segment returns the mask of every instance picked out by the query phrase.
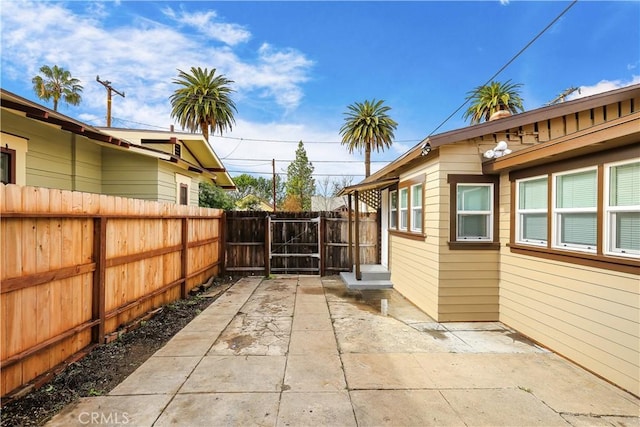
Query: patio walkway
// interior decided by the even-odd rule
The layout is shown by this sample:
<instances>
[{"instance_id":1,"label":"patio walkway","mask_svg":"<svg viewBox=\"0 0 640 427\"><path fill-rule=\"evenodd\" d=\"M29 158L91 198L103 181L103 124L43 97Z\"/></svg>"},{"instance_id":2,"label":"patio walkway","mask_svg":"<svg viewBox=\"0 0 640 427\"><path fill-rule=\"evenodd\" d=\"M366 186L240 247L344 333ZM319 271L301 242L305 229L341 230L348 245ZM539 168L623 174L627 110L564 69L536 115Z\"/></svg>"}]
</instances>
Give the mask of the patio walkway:
<instances>
[{"instance_id":1,"label":"patio walkway","mask_svg":"<svg viewBox=\"0 0 640 427\"><path fill-rule=\"evenodd\" d=\"M500 323L436 323L393 290L365 294L348 292L337 277L281 276L274 279L242 278L108 395L81 399L53 418L48 426L124 425L135 426L323 426L431 426L640 426L640 401L606 382L550 352L540 348ZM388 299L388 317L380 313L380 298Z\"/></svg>"}]
</instances>

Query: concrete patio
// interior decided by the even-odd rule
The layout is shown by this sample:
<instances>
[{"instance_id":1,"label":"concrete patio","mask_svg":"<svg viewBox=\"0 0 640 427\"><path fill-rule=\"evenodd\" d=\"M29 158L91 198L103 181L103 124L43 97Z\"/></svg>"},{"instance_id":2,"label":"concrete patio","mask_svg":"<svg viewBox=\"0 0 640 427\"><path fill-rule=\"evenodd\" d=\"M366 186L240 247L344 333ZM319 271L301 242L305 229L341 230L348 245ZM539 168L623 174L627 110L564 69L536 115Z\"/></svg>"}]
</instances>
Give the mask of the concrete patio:
<instances>
[{"instance_id":1,"label":"concrete patio","mask_svg":"<svg viewBox=\"0 0 640 427\"><path fill-rule=\"evenodd\" d=\"M393 290L349 292L338 277L280 276L274 279L242 278L108 395L86 398L66 408L46 425L53 426L120 425L143 426L381 426L640 426L640 400L535 344L498 322L438 324ZM381 314L381 299L388 300L388 315Z\"/></svg>"}]
</instances>

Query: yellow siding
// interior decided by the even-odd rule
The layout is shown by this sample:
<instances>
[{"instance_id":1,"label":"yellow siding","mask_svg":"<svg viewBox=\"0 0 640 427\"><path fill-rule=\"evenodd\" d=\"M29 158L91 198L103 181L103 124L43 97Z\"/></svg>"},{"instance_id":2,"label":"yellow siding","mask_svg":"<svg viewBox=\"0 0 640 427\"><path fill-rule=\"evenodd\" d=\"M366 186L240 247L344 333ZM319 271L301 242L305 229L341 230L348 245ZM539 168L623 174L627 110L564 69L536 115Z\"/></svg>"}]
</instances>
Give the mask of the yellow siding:
<instances>
[{"instance_id":1,"label":"yellow siding","mask_svg":"<svg viewBox=\"0 0 640 427\"><path fill-rule=\"evenodd\" d=\"M438 281L438 247L440 220L438 213L441 209L439 189L439 177L437 171L438 164L435 159L420 168L412 170L400 179L405 180L418 174L426 173L425 192L425 240L417 241L394 235L389 236L389 250L391 277L394 288L417 306L435 319L437 315Z\"/></svg>"},{"instance_id":2,"label":"yellow siding","mask_svg":"<svg viewBox=\"0 0 640 427\"><path fill-rule=\"evenodd\" d=\"M640 289L638 276L511 253L505 245L508 241L509 222L508 218L510 189L506 175L501 178L501 208L507 220L501 222L501 234L502 246L500 264L500 321L506 324L601 376L636 394L640 394Z\"/></svg>"},{"instance_id":3,"label":"yellow siding","mask_svg":"<svg viewBox=\"0 0 640 427\"><path fill-rule=\"evenodd\" d=\"M130 198L153 200L158 200L158 183L159 179L158 172L158 164L159 160L129 152L103 148L102 150L103 162L102 177L103 181L102 188L103 193L109 195L117 195Z\"/></svg>"},{"instance_id":4,"label":"yellow siding","mask_svg":"<svg viewBox=\"0 0 640 427\"><path fill-rule=\"evenodd\" d=\"M73 190L92 193L101 193L102 189L101 183L102 179L102 151L100 146L83 137L73 135L76 144L72 143L72 151L75 145L75 151L73 165L74 170L72 175L73 185Z\"/></svg>"},{"instance_id":5,"label":"yellow siding","mask_svg":"<svg viewBox=\"0 0 640 427\"><path fill-rule=\"evenodd\" d=\"M391 278L394 288L417 306L435 319L437 315L438 291L438 267L437 246L420 241L412 240L396 236L390 236Z\"/></svg>"},{"instance_id":6,"label":"yellow siding","mask_svg":"<svg viewBox=\"0 0 640 427\"><path fill-rule=\"evenodd\" d=\"M498 282L499 254L497 250L450 250L447 243L449 239L450 186L447 180L447 174L481 174L481 152L474 143L461 143L440 148L440 182L439 192L441 196L440 214L439 269L438 321L492 321L498 319Z\"/></svg>"}]
</instances>

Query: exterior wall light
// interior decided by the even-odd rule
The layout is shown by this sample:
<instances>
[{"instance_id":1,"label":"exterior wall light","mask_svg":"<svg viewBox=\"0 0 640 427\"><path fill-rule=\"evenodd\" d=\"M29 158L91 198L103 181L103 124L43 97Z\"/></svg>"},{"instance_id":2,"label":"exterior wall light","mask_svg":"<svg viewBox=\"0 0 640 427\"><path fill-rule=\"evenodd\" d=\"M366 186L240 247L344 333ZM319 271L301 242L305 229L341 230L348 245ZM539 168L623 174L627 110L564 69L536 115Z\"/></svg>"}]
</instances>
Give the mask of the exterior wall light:
<instances>
[{"instance_id":1,"label":"exterior wall light","mask_svg":"<svg viewBox=\"0 0 640 427\"><path fill-rule=\"evenodd\" d=\"M429 142L426 142L426 143L422 145L421 156L427 156L431 151L431 146Z\"/></svg>"}]
</instances>

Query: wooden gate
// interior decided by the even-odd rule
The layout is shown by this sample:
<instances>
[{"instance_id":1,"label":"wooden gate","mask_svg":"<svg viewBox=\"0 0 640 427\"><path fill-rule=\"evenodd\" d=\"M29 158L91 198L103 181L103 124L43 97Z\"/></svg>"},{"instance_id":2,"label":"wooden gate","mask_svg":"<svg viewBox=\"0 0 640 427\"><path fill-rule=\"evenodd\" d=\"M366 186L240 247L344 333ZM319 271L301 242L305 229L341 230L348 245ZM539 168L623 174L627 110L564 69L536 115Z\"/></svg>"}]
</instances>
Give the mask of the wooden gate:
<instances>
[{"instance_id":1,"label":"wooden gate","mask_svg":"<svg viewBox=\"0 0 640 427\"><path fill-rule=\"evenodd\" d=\"M259 211L226 211L225 246L225 272L242 274L312 274L329 275L350 270L352 262L349 257L349 230L347 213L333 212L283 212L271 213ZM359 234L361 263L379 263L379 230L377 213L361 214Z\"/></svg>"},{"instance_id":2,"label":"wooden gate","mask_svg":"<svg viewBox=\"0 0 640 427\"><path fill-rule=\"evenodd\" d=\"M321 244L320 233L321 216L314 218L274 218L268 217L269 261L269 271L273 273L290 274L321 274Z\"/></svg>"}]
</instances>

